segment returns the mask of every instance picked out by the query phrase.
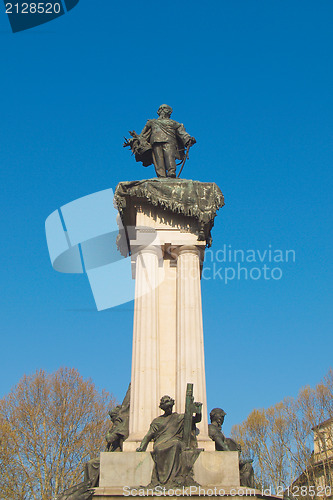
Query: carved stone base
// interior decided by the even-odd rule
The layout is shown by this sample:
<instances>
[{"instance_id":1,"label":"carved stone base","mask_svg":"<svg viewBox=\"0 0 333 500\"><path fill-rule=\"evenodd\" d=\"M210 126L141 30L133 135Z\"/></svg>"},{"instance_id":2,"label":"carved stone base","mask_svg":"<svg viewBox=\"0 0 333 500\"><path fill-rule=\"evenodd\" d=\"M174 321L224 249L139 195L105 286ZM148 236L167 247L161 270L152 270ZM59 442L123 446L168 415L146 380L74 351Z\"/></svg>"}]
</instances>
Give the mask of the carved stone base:
<instances>
[{"instance_id":1,"label":"carved stone base","mask_svg":"<svg viewBox=\"0 0 333 500\"><path fill-rule=\"evenodd\" d=\"M114 487L133 486L148 485L150 482L154 463L152 458L150 452L134 452L112 453L103 452L100 456L100 478L99 487Z\"/></svg>"},{"instance_id":2,"label":"carved stone base","mask_svg":"<svg viewBox=\"0 0 333 500\"><path fill-rule=\"evenodd\" d=\"M100 488L131 487L144 487L150 483L154 464L150 452L125 452L123 453L101 453L100 470ZM211 485L225 487L235 486L239 487L240 483L239 475L238 452L212 452L202 451L194 462L193 471L193 478L195 482L205 487Z\"/></svg>"},{"instance_id":3,"label":"carved stone base","mask_svg":"<svg viewBox=\"0 0 333 500\"><path fill-rule=\"evenodd\" d=\"M194 477L195 481L203 486L213 485L223 487L240 486L239 468L239 456L238 452L232 451L218 452L220 451L205 451L200 454L193 467Z\"/></svg>"}]
</instances>

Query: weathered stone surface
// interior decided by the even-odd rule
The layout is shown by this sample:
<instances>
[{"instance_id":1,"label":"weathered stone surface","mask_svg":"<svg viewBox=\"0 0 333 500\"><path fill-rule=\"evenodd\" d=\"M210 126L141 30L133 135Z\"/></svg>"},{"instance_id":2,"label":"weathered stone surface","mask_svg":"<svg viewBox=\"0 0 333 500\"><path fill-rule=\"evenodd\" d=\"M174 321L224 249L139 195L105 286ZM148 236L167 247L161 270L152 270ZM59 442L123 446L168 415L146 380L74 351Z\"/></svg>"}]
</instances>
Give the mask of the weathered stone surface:
<instances>
[{"instance_id":1,"label":"weathered stone surface","mask_svg":"<svg viewBox=\"0 0 333 500\"><path fill-rule=\"evenodd\" d=\"M149 452L126 452L124 453L101 453L100 488L109 488L117 487L122 488L126 486L131 487L143 487L150 484L154 463ZM239 475L238 452L207 452L203 451L200 454L193 467L194 473L194 480L204 487L213 486L230 488L231 487L239 487Z\"/></svg>"},{"instance_id":2,"label":"weathered stone surface","mask_svg":"<svg viewBox=\"0 0 333 500\"><path fill-rule=\"evenodd\" d=\"M149 484L154 464L150 453L148 452L106 453L101 453L100 480L99 486L102 487L130 486L131 487Z\"/></svg>"},{"instance_id":3,"label":"weathered stone surface","mask_svg":"<svg viewBox=\"0 0 333 500\"><path fill-rule=\"evenodd\" d=\"M239 472L238 452L231 451L222 453L218 452L211 452L202 452L199 456L193 467L195 480L202 486L209 486L209 485L230 487L240 485Z\"/></svg>"}]
</instances>

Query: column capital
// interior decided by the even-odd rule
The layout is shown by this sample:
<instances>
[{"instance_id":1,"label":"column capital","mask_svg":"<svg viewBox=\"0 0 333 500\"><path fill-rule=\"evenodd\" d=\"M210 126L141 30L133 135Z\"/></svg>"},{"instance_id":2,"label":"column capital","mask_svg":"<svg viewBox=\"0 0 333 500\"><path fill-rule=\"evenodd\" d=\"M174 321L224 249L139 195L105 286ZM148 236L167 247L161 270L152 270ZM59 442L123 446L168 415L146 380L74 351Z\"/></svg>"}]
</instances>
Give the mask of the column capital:
<instances>
[{"instance_id":1,"label":"column capital","mask_svg":"<svg viewBox=\"0 0 333 500\"><path fill-rule=\"evenodd\" d=\"M160 245L156 245L144 246L144 245L136 248L136 252L137 254L150 253L157 255L160 257L161 255L161 249Z\"/></svg>"},{"instance_id":2,"label":"column capital","mask_svg":"<svg viewBox=\"0 0 333 500\"><path fill-rule=\"evenodd\" d=\"M178 259L180 255L187 254L193 254L198 256L201 262L203 261L204 257L205 248L204 246L199 244L200 245L182 245L172 246L172 255L176 256L177 260Z\"/></svg>"},{"instance_id":3,"label":"column capital","mask_svg":"<svg viewBox=\"0 0 333 500\"><path fill-rule=\"evenodd\" d=\"M199 255L201 250L200 247L193 245L184 245L177 247L178 253L178 255L180 255L186 253L193 253L197 255Z\"/></svg>"},{"instance_id":4,"label":"column capital","mask_svg":"<svg viewBox=\"0 0 333 500\"><path fill-rule=\"evenodd\" d=\"M156 256L158 261L158 265L160 266L163 260L163 254L160 245L151 245L147 246L143 245L135 245L131 246L132 250L131 258L131 262L132 278L135 279L136 275L136 269L137 261L140 256L145 260L145 256L151 255Z\"/></svg>"},{"instance_id":5,"label":"column capital","mask_svg":"<svg viewBox=\"0 0 333 500\"><path fill-rule=\"evenodd\" d=\"M162 249L160 245L160 244L145 245L143 244L131 244L131 248L132 254L131 252L132 261L136 259L140 254L148 253L152 254L157 255L159 259L162 258Z\"/></svg>"}]
</instances>

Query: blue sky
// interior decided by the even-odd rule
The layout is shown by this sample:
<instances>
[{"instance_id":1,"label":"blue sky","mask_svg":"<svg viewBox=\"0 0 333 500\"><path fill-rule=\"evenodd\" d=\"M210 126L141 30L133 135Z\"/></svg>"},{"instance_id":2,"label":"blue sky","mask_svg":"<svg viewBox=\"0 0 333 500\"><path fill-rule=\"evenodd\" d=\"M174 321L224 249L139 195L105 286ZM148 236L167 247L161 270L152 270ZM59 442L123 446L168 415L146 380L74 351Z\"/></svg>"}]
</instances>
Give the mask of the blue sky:
<instances>
[{"instance_id":1,"label":"blue sky","mask_svg":"<svg viewBox=\"0 0 333 500\"><path fill-rule=\"evenodd\" d=\"M143 169L122 146L122 139L129 129L141 130L147 119L155 117L158 106L165 102L174 108L173 118L182 122L197 140L184 171L184 177L217 182L225 196L226 205L215 220L212 252L229 245L234 249L294 249L297 261L279 264L283 274L281 280L233 280L227 284L219 278L202 281L208 407L222 406L228 414L224 429L242 421L253 408L265 407L297 393L301 386L318 383L332 364L332 221L330 200L332 191L332 83L333 5L331 1L224 0L158 3L154 1L117 3L110 0L81 1L71 12L43 26L12 35L2 4L0 9L1 121L1 315L1 342L2 352L0 396L5 395L23 375L41 368L51 371L61 366L72 366L122 400L130 379L133 302L97 313L86 275L63 275L51 269L43 225L48 215L63 204L103 189L115 188L119 181L153 177L153 168Z\"/></svg>"}]
</instances>

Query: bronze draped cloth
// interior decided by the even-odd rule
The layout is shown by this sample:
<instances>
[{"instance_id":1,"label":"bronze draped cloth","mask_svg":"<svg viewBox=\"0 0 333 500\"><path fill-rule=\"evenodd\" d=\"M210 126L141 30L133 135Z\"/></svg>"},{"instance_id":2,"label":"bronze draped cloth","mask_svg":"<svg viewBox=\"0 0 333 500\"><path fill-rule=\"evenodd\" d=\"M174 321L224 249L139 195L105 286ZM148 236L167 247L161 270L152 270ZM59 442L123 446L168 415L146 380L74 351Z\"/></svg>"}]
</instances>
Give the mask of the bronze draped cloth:
<instances>
[{"instance_id":1,"label":"bronze draped cloth","mask_svg":"<svg viewBox=\"0 0 333 500\"><path fill-rule=\"evenodd\" d=\"M171 415L165 416L159 416L152 421L149 432L153 433L154 446L152 455L155 465L152 476L152 480L149 486L154 487L158 485L168 485L169 487L177 485L179 481L179 476L181 472L181 462L180 457L184 445L182 440L184 423L184 414L172 413Z\"/></svg>"},{"instance_id":2,"label":"bronze draped cloth","mask_svg":"<svg viewBox=\"0 0 333 500\"><path fill-rule=\"evenodd\" d=\"M114 200L124 224L126 224L126 209L132 199L141 199L151 204L173 212L197 219L205 234L207 246L210 247L212 243L211 230L214 224L214 219L218 209L224 206L224 197L219 187L215 183L211 183L182 179L158 178L145 180L124 182L120 182L117 186L115 191Z\"/></svg>"}]
</instances>

